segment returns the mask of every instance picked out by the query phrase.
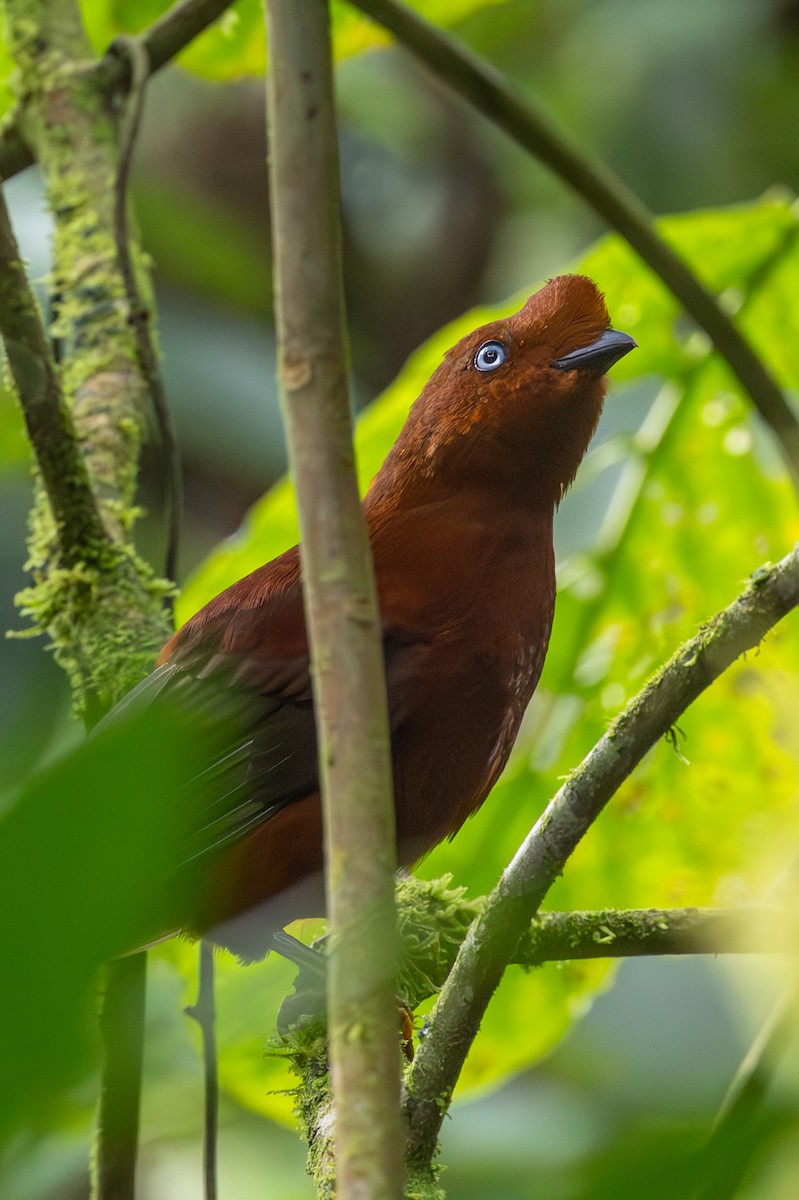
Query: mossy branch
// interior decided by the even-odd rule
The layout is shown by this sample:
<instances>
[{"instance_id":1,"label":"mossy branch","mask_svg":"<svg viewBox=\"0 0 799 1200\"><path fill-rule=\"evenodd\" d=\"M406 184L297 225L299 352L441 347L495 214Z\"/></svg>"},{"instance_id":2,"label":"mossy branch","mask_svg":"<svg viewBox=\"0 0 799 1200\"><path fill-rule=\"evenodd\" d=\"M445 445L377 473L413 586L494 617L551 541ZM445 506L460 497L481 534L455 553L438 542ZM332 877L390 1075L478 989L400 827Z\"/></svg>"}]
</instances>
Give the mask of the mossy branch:
<instances>
[{"instance_id":1,"label":"mossy branch","mask_svg":"<svg viewBox=\"0 0 799 1200\"><path fill-rule=\"evenodd\" d=\"M34 444L49 500L39 499L32 515L29 559L35 583L18 597L23 612L49 634L57 658L69 675L76 704L90 723L145 673L170 630L163 602L171 587L136 555L130 532L138 514L135 497L139 450L149 421L147 380L142 375L117 253L113 191L108 185L119 173L117 113L108 111L103 94L75 65L92 59L76 6L40 0L11 0L7 7L9 44L24 84L17 121L42 168L54 221L53 330L63 348L57 381L84 465L71 464L63 482L82 480L75 520L89 531L67 561L59 551L63 527L60 512L49 503L52 489L47 482L47 454L66 439L48 446ZM94 503L87 499L87 475ZM93 507L100 517L87 517Z\"/></svg>"},{"instance_id":2,"label":"mossy branch","mask_svg":"<svg viewBox=\"0 0 799 1200\"><path fill-rule=\"evenodd\" d=\"M799 924L788 911L778 908L693 908L656 908L538 913L527 925L509 959L509 964L535 968L546 963L602 958L710 954L799 954ZM412 1010L442 987L472 923L486 911L487 897L468 898L463 887L451 887L451 875L428 881L408 876L398 882L399 927L403 953L398 993Z\"/></svg>"},{"instance_id":3,"label":"mossy branch","mask_svg":"<svg viewBox=\"0 0 799 1200\"><path fill-rule=\"evenodd\" d=\"M589 204L594 211L618 232L662 281L706 333L773 432L795 485L799 489L799 418L759 357L705 286L673 249L657 234L653 216L639 198L614 173L571 141L541 108L518 94L491 66L454 39L397 0L352 0L354 5L387 29L434 73L478 111L550 169Z\"/></svg>"},{"instance_id":4,"label":"mossy branch","mask_svg":"<svg viewBox=\"0 0 799 1200\"><path fill-rule=\"evenodd\" d=\"M72 567L79 563L97 563L110 548L110 541L100 517L86 466L69 413L63 401L60 383L37 302L24 270L3 194L0 189L0 332L21 405L29 438L34 451L56 528L61 566Z\"/></svg>"},{"instance_id":5,"label":"mossy branch","mask_svg":"<svg viewBox=\"0 0 799 1200\"><path fill-rule=\"evenodd\" d=\"M464 942L437 1003L427 1038L422 1044L408 1080L407 1108L410 1125L409 1162L420 1169L434 1158L439 1128L464 1062L487 1005L532 918L577 845L613 795L650 748L667 733L686 708L742 654L756 646L766 633L799 603L799 545L778 564L760 567L739 597L707 623L694 638L684 644L623 711L551 801L502 876Z\"/></svg>"},{"instance_id":6,"label":"mossy branch","mask_svg":"<svg viewBox=\"0 0 799 1200\"><path fill-rule=\"evenodd\" d=\"M550 963L589 959L702 954L799 954L799 922L783 908L729 908L613 909L537 913L525 929L508 962L528 969ZM411 1011L441 990L473 922L485 912L487 897L469 898L463 886L453 886L450 874L429 881L402 874L397 885L398 920L402 950L398 994ZM316 962L298 974L293 995L286 1000L277 1025L287 1029L302 1019L304 995L310 1002L318 985L319 969Z\"/></svg>"}]
</instances>

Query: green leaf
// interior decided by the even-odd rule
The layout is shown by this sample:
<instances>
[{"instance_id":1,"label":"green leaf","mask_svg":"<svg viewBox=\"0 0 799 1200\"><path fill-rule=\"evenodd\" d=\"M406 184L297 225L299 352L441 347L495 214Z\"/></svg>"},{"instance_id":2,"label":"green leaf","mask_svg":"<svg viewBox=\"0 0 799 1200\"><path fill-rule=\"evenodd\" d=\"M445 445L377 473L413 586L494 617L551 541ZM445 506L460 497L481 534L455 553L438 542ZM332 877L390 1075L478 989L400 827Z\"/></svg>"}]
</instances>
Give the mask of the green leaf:
<instances>
[{"instance_id":1,"label":"green leaf","mask_svg":"<svg viewBox=\"0 0 799 1200\"><path fill-rule=\"evenodd\" d=\"M208 731L153 708L125 716L28 782L18 794L4 798L0 811L0 955L13 984L5 989L0 1038L0 1073L5 1099L0 1111L0 1137L27 1123L39 1125L64 1101L64 1091L96 1067L97 1045L93 1027L97 1000L97 968L111 956L132 949L163 929L164 912L173 901L173 867L182 859L195 816L193 794L185 787L186 773L195 769L208 743Z\"/></svg>"},{"instance_id":2,"label":"green leaf","mask_svg":"<svg viewBox=\"0 0 799 1200\"><path fill-rule=\"evenodd\" d=\"M559 565L560 586L554 633L544 674L510 765L486 804L453 840L437 848L418 869L427 878L450 872L475 895L488 891L565 773L575 766L646 677L715 611L731 601L760 562L781 557L799 536L796 500L770 439L729 373L682 317L667 291L619 238L608 236L575 265L604 288L615 324L634 335L641 348L616 367L609 406L624 404L623 382L659 387L639 430L620 445L623 466L595 543ZM549 907L575 908L724 903L758 899L793 852L799 830L799 628L791 617L758 650L730 672L680 720L679 754L667 742L653 749L583 842L549 899ZM796 212L781 197L772 195L753 205L663 219L662 232L737 312L739 321L780 381L795 391L799 382L799 254ZM509 971L489 1009L461 1081L459 1094L491 1086L546 1054L608 979L608 963ZM215 551L190 583L178 608L183 620L219 590L270 558L297 538L290 486L284 481L255 506L238 536ZM505 306L469 313L427 342L358 424L356 442L362 482L371 477L395 438L409 406L448 345L476 325L519 307L520 296ZM606 444L589 457L561 515L591 507L591 493L578 494L612 457ZM242 1077L262 1065L236 1058L237 1096L249 1094Z\"/></svg>"}]
</instances>

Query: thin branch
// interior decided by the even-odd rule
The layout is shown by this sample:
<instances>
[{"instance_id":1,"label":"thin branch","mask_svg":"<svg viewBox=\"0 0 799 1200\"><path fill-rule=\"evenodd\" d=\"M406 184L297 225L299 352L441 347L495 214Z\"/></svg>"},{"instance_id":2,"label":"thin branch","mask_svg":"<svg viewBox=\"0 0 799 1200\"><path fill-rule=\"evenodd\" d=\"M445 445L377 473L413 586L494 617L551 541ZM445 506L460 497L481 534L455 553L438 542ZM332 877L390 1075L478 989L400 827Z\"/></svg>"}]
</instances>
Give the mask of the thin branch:
<instances>
[{"instance_id":1,"label":"thin branch","mask_svg":"<svg viewBox=\"0 0 799 1200\"><path fill-rule=\"evenodd\" d=\"M718 1136L735 1120L735 1115L753 1103L757 1106L761 1103L766 1084L775 1061L781 1058L795 1028L795 996L792 990L788 990L780 997L739 1065L723 1099L713 1125L714 1136Z\"/></svg>"},{"instance_id":2,"label":"thin branch","mask_svg":"<svg viewBox=\"0 0 799 1200\"><path fill-rule=\"evenodd\" d=\"M72 566L79 562L94 562L109 540L98 511L87 468L68 412L63 399L59 380L36 299L27 279L11 224L3 192L0 188L0 331L23 411L25 422L57 529L63 565Z\"/></svg>"},{"instance_id":3,"label":"thin branch","mask_svg":"<svg viewBox=\"0 0 799 1200\"><path fill-rule=\"evenodd\" d=\"M482 914L470 930L439 999L428 1036L422 1044L409 1078L407 1106L411 1125L410 1162L418 1166L433 1159L439 1127L452 1092L487 1005L530 920L577 845L612 796L651 747L666 734L685 709L742 654L756 646L766 633L799 602L799 545L777 565L760 567L738 599L708 622L694 638L686 642L625 709L550 802L499 881Z\"/></svg>"},{"instance_id":4,"label":"thin branch","mask_svg":"<svg viewBox=\"0 0 799 1200\"><path fill-rule=\"evenodd\" d=\"M344 343L337 143L333 96L329 19L325 0L267 0L269 59L267 101L281 400L299 506L304 593L313 664L325 836L327 908L333 946L328 981L331 1070L335 1112L336 1194L343 1200L364 1196L385 1200L402 1195L403 1141L399 1099L399 1050L394 986L396 951L394 809L380 622L369 545L355 479Z\"/></svg>"},{"instance_id":5,"label":"thin branch","mask_svg":"<svg viewBox=\"0 0 799 1200\"><path fill-rule=\"evenodd\" d=\"M146 53L149 64L149 74L153 74L166 65L234 4L236 0L180 0L145 31L134 39ZM132 82L130 57L115 54L113 44L108 53L91 68L98 78L109 101L126 93ZM34 154L13 123L4 132L0 140L0 178L7 179L34 163Z\"/></svg>"},{"instance_id":6,"label":"thin branch","mask_svg":"<svg viewBox=\"0 0 799 1200\"><path fill-rule=\"evenodd\" d=\"M185 1013L196 1021L201 1031L204 1093L203 1153L204 1200L217 1200L217 1161L219 1084L218 1073L216 1029L214 950L213 943L202 940L199 947L199 977L197 999L194 1005L186 1008Z\"/></svg>"},{"instance_id":7,"label":"thin branch","mask_svg":"<svg viewBox=\"0 0 799 1200\"><path fill-rule=\"evenodd\" d=\"M608 168L588 156L555 126L546 113L515 92L497 71L442 30L423 20L419 15L396 0L350 0L353 4L388 30L472 106L553 171L619 233L662 280L715 345L777 439L794 482L799 488L799 418L758 356L696 275L656 232L653 217L638 197Z\"/></svg>"},{"instance_id":8,"label":"thin branch","mask_svg":"<svg viewBox=\"0 0 799 1200\"><path fill-rule=\"evenodd\" d=\"M166 12L147 30L140 37L150 63L150 72L154 73L166 65L201 33L223 15L236 0L181 0Z\"/></svg>"},{"instance_id":9,"label":"thin branch","mask_svg":"<svg viewBox=\"0 0 799 1200\"><path fill-rule=\"evenodd\" d=\"M119 264L128 304L128 319L134 331L140 369L148 387L150 399L159 432L167 524L167 549L164 568L167 579L175 580L177 576L177 556L182 517L182 493L179 455L156 349L150 326L151 312L143 297L133 260L129 224L129 201L128 190L133 154L142 116L146 83L152 71L145 40L131 38L117 38L112 47L114 53L129 60L131 78L126 119L120 123L119 146L119 166L117 175L114 211L115 237Z\"/></svg>"}]
</instances>

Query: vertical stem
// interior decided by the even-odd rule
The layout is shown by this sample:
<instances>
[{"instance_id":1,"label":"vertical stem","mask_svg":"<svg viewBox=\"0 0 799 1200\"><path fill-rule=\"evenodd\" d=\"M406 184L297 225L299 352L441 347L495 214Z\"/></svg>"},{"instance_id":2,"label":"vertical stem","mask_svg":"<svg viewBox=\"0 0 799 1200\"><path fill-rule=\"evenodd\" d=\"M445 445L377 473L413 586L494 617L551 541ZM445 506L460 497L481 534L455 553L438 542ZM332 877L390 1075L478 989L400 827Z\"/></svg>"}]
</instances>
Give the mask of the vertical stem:
<instances>
[{"instance_id":1,"label":"vertical stem","mask_svg":"<svg viewBox=\"0 0 799 1200\"><path fill-rule=\"evenodd\" d=\"M186 1009L186 1014L196 1020L201 1030L204 1092L203 1165L205 1200L217 1200L218 1083L215 998L214 948L212 943L202 940L199 949L199 978L196 1004Z\"/></svg>"},{"instance_id":2,"label":"vertical stem","mask_svg":"<svg viewBox=\"0 0 799 1200\"><path fill-rule=\"evenodd\" d=\"M361 1197L379 1200L402 1195L403 1134L399 1106L399 1038L393 981L396 969L395 871L394 826L387 713L379 617L369 545L355 480L344 349L337 149L328 14L324 0L266 0L269 52L267 93L281 395L291 463L298 492L306 611L312 655L324 813L328 915L333 945L328 985L331 1067L335 1114L336 1193L340 1200Z\"/></svg>"},{"instance_id":3,"label":"vertical stem","mask_svg":"<svg viewBox=\"0 0 799 1200\"><path fill-rule=\"evenodd\" d=\"M93 1186L93 1194L100 1200L134 1200L136 1160L138 1145L146 986L146 952L110 962L106 970L106 982L100 1026L106 1057L103 1070L97 1128Z\"/></svg>"}]
</instances>

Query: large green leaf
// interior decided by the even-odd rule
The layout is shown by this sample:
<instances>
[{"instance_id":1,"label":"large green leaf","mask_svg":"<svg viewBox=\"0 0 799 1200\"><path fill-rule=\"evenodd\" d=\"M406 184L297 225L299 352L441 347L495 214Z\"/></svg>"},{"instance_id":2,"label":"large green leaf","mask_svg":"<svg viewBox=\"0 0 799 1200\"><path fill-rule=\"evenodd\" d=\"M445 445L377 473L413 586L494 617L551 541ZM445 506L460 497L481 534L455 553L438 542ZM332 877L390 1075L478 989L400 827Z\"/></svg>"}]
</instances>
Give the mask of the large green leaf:
<instances>
[{"instance_id":1,"label":"large green leaf","mask_svg":"<svg viewBox=\"0 0 799 1200\"><path fill-rule=\"evenodd\" d=\"M209 741L209 730L155 708L118 716L116 722L30 780L16 794L0 796L0 954L6 972L0 1038L0 1071L5 1099L0 1111L0 1140L24 1126L44 1124L66 1101L65 1092L96 1066L97 968L111 956L130 949L163 928L164 905L172 903L175 863L181 861L197 810L186 784L187 772L195 770Z\"/></svg>"},{"instance_id":2,"label":"large green leaf","mask_svg":"<svg viewBox=\"0 0 799 1200\"><path fill-rule=\"evenodd\" d=\"M265 64L264 16L262 0L239 0L212 27L197 38L179 57L180 65L211 79L222 80L262 74ZM115 37L122 33L137 33L148 26L170 7L170 0L81 0L81 7L86 28L96 50L101 53ZM390 40L383 30L348 4L334 0L332 6L332 24L336 57L343 58L386 43ZM452 26L481 9L503 3L507 0L412 0L411 7L439 25Z\"/></svg>"},{"instance_id":3,"label":"large green leaf","mask_svg":"<svg viewBox=\"0 0 799 1200\"><path fill-rule=\"evenodd\" d=\"M773 447L729 373L679 315L670 295L620 240L609 236L576 265L604 288L615 323L635 336L641 347L613 372L617 380L658 386L646 417L634 436L601 446L581 471L586 481L616 457L625 463L594 545L559 564L560 590L554 634L545 672L511 763L486 804L453 841L437 848L419 868L428 877L449 871L475 895L488 890L562 777L598 739L607 722L654 668L708 617L735 596L749 572L784 553L799 536L796 502ZM666 742L652 751L580 847L551 896L552 907L720 903L758 898L773 875L793 853L799 833L799 745L799 628L790 618L758 650L726 675L680 722L679 753ZM665 219L662 231L739 314L739 320L783 384L795 391L799 377L799 256L796 214L777 196L750 206ZM598 964L508 973L487 1014L461 1083L461 1093L492 1084L546 1053L606 979L608 967ZM226 585L277 553L297 537L291 488L284 481L255 506L239 536L214 552L188 586L178 609L183 618ZM371 477L394 438L409 406L446 347L471 327L518 306L519 298L499 309L471 312L429 340L358 424L357 447L362 480ZM264 1010L251 993L246 973L231 963L224 987L244 1031L223 1053L225 1082L242 1100L266 1111L264 1063L251 1053L253 1028L265 1029ZM617 384L609 404L624 405L624 391ZM562 506L581 513L578 494Z\"/></svg>"}]
</instances>

